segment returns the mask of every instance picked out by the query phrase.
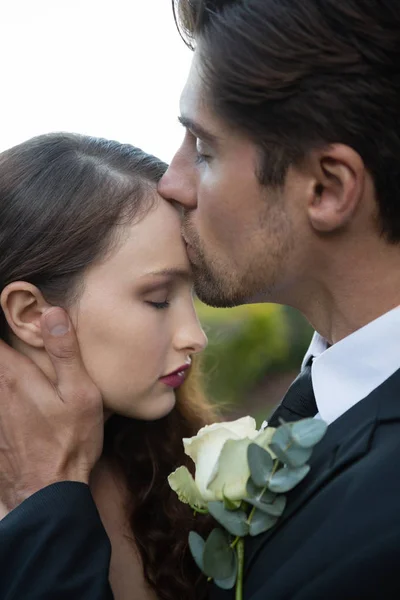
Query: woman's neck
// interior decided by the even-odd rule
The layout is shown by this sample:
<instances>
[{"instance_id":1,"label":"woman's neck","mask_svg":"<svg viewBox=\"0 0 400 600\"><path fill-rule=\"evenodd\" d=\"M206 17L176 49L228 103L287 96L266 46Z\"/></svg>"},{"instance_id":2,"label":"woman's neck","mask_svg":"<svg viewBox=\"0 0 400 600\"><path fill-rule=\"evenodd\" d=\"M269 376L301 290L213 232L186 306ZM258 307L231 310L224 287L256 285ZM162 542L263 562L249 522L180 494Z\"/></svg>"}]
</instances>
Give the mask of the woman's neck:
<instances>
[{"instance_id":1,"label":"woman's neck","mask_svg":"<svg viewBox=\"0 0 400 600\"><path fill-rule=\"evenodd\" d=\"M115 600L132 600L133 589L136 600L156 600L156 595L147 583L144 576L143 567L129 524L129 496L122 476L116 467L109 459L101 458L93 469L90 484L90 488L104 527L110 540L112 549L109 578Z\"/></svg>"}]
</instances>

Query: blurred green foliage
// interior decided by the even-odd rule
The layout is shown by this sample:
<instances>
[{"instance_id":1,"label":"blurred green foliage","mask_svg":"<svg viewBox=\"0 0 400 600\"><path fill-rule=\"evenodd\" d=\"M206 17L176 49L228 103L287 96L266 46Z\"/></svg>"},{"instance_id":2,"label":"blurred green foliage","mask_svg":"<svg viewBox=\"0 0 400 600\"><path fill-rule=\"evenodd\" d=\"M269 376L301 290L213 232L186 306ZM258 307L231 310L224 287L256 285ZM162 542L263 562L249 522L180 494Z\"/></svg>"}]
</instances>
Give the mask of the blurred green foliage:
<instances>
[{"instance_id":1,"label":"blurred green foliage","mask_svg":"<svg viewBox=\"0 0 400 600\"><path fill-rule=\"evenodd\" d=\"M201 322L209 340L208 346L203 355L203 364L207 393L214 402L233 405L243 400L256 385L271 372L284 372L298 368L309 342L312 332L310 327L299 313L288 308L272 304L255 304L226 309L214 309L197 301L197 308Z\"/></svg>"}]
</instances>

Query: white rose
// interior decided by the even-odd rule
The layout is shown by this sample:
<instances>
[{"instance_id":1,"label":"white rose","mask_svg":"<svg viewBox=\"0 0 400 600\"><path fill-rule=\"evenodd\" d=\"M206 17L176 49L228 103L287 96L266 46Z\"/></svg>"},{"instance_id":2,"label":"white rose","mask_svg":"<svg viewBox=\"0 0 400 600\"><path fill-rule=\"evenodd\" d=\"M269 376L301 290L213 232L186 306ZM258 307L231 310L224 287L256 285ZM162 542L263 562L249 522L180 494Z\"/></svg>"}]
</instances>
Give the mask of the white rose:
<instances>
[{"instance_id":1,"label":"white rose","mask_svg":"<svg viewBox=\"0 0 400 600\"><path fill-rule=\"evenodd\" d=\"M234 502L247 498L246 485L250 475L247 459L247 449L250 443L256 443L266 449L274 431L271 427L264 431L257 431L255 419L248 416L231 422L216 423L202 428L195 437L183 439L185 452L195 462L195 477L194 481L186 467L181 467L171 474L168 480L171 487L178 495L181 501L186 502L195 508L204 509L207 502L218 500L228 499Z\"/></svg>"}]
</instances>

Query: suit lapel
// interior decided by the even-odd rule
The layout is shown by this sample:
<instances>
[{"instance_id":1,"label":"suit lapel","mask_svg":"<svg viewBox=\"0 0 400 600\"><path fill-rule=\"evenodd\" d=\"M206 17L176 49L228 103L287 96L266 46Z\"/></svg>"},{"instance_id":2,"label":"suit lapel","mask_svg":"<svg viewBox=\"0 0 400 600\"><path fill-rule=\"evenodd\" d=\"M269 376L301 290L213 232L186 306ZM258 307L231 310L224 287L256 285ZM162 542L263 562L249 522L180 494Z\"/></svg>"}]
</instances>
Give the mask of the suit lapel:
<instances>
[{"instance_id":1,"label":"suit lapel","mask_svg":"<svg viewBox=\"0 0 400 600\"><path fill-rule=\"evenodd\" d=\"M374 390L371 394L355 405L329 426L326 434L322 441L316 446L309 462L311 469L310 474L295 488L288 495L288 503L284 513L273 528L264 534L254 538L247 538L247 557L245 571L249 568L261 548L278 533L281 526L286 522L320 489L339 472L352 463L358 460L369 451L375 430L381 422L386 422L392 420L400 420L400 369L380 386Z\"/></svg>"}]
</instances>

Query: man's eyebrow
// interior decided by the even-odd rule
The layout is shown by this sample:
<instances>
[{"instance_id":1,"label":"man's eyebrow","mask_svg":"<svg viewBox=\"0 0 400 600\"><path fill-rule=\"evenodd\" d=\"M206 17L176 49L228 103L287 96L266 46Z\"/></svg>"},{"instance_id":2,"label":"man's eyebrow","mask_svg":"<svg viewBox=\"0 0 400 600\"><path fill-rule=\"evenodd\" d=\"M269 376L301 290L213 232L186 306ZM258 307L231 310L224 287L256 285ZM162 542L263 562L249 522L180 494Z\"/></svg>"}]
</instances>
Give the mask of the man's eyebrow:
<instances>
[{"instance_id":1,"label":"man's eyebrow","mask_svg":"<svg viewBox=\"0 0 400 600\"><path fill-rule=\"evenodd\" d=\"M197 137L201 139L205 142L211 144L216 144L218 141L218 137L205 129L205 128L191 119L183 116L179 116L178 121L186 128Z\"/></svg>"}]
</instances>

